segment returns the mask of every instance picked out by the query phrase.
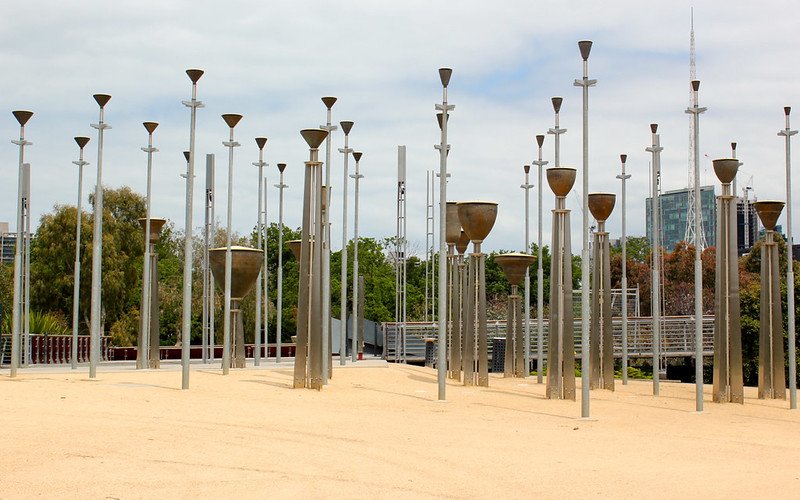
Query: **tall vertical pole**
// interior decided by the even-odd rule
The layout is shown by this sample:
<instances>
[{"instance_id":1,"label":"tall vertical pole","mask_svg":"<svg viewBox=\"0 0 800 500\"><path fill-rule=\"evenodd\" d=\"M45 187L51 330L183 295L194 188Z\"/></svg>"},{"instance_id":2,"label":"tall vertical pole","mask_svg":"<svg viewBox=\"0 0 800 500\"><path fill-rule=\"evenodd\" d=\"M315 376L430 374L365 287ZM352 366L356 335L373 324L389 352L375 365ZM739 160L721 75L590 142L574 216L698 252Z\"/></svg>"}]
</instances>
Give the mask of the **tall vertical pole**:
<instances>
[{"instance_id":1,"label":"tall vertical pole","mask_svg":"<svg viewBox=\"0 0 800 500\"><path fill-rule=\"evenodd\" d=\"M446 206L447 196L446 192L447 178L447 156L449 149L447 141L447 131L449 112L456 106L447 104L447 89L453 70L449 68L439 68L439 75L443 90L442 105L436 104L436 110L442 113L441 125L440 144L435 146L440 156L439 182L440 186L439 195L439 216L438 295L438 308L439 312L438 323L437 362L438 400L445 401L446 375L447 295L446 213Z\"/></svg>"},{"instance_id":2,"label":"tall vertical pole","mask_svg":"<svg viewBox=\"0 0 800 500\"><path fill-rule=\"evenodd\" d=\"M229 148L228 172L227 205L226 240L224 291L223 349L222 365L223 375L228 375L231 364L231 285L232 263L231 243L233 194L233 182L234 148L241 145L234 140L234 129L243 116L235 114L225 114L221 116L229 128L229 140L222 143Z\"/></svg>"},{"instance_id":3,"label":"tall vertical pole","mask_svg":"<svg viewBox=\"0 0 800 500\"><path fill-rule=\"evenodd\" d=\"M189 389L189 374L191 330L191 296L192 274L192 221L193 199L196 110L204 105L197 99L197 82L203 74L203 70L195 69L190 69L186 71L192 82L192 94L191 101L183 101L184 105L191 109L190 127L189 156L187 163L186 188L186 203L184 241L183 295L182 314L182 334L181 338L182 356L182 389Z\"/></svg>"},{"instance_id":4,"label":"tall vertical pole","mask_svg":"<svg viewBox=\"0 0 800 500\"><path fill-rule=\"evenodd\" d=\"M543 211L542 206L542 186L543 180L542 171L542 167L549 162L542 160L542 147L545 137L544 135L537 135L536 138L538 146L538 159L532 162L538 169L538 219L537 228L538 234L537 247L537 383L543 383L543 379L544 365L545 361L543 351L543 316L544 312L543 301L544 288L543 285L543 273L542 230ZM529 303L528 293L526 290L526 303ZM557 137L564 132L555 132ZM565 131L565 129L559 129L556 122L556 130L561 130ZM526 316L529 321L529 315L526 311Z\"/></svg>"},{"instance_id":5,"label":"tall vertical pole","mask_svg":"<svg viewBox=\"0 0 800 500\"><path fill-rule=\"evenodd\" d=\"M348 180L349 171L348 164L349 155L354 151L349 146L349 134L354 123L351 121L341 121L340 125L344 134L344 148L337 149L344 157L342 190L343 194L342 209L342 235L341 268L340 319L340 330L339 353L340 366L344 366L346 362L347 306L348 278L347 235Z\"/></svg>"},{"instance_id":6,"label":"tall vertical pole","mask_svg":"<svg viewBox=\"0 0 800 500\"><path fill-rule=\"evenodd\" d=\"M332 107L336 101L337 97L323 97L322 100L327 109L327 118L326 125L319 127L328 132L326 140L325 178L323 199L325 200L322 217L323 221L322 264L322 331L323 363L322 367L323 375L323 384L327 385L331 367L331 335L330 331L331 321L330 266L330 244L331 240L330 233L331 181L330 177L331 147L332 132L338 129L332 122Z\"/></svg>"},{"instance_id":7,"label":"tall vertical pole","mask_svg":"<svg viewBox=\"0 0 800 500\"><path fill-rule=\"evenodd\" d=\"M279 214L278 231L279 233L278 240L277 297L276 340L276 363L281 363L282 333L283 285L283 203L284 196L283 191L287 186L284 182L284 171L286 167L286 163L278 163L277 166L279 170L279 183L273 186L278 188L279 192Z\"/></svg>"},{"instance_id":8,"label":"tall vertical pole","mask_svg":"<svg viewBox=\"0 0 800 500\"><path fill-rule=\"evenodd\" d=\"M588 79L588 59L592 45L591 41L584 40L578 43L583 63L583 75L582 79L574 81L574 85L582 87L583 101L583 172L582 177L583 181L582 192L583 205L582 250L582 278L581 336L582 340L581 349L582 394L581 401L581 418L590 418L590 399L589 376L590 369L589 342L589 308L590 288L589 281L589 238L588 181L588 95L589 87L596 85L597 81Z\"/></svg>"},{"instance_id":9,"label":"tall vertical pole","mask_svg":"<svg viewBox=\"0 0 800 500\"><path fill-rule=\"evenodd\" d=\"M16 377L21 355L21 336L23 305L22 280L23 257L22 252L24 226L23 225L23 195L25 188L24 171L24 146L33 144L25 140L24 133L24 126L34 113L29 111L14 111L13 114L20 125L20 140L12 140L12 143L19 146L18 185L16 243L15 247L13 304L12 327L12 353L10 377Z\"/></svg>"},{"instance_id":10,"label":"tall vertical pole","mask_svg":"<svg viewBox=\"0 0 800 500\"><path fill-rule=\"evenodd\" d=\"M651 221L653 249L651 254L652 260L652 296L651 305L652 327L652 354L653 376L653 393L655 397L659 395L660 349L661 302L660 293L660 203L658 186L660 177L660 153L663 149L660 145L660 140L657 131L658 124L651 124L652 145L645 150L652 153L652 176Z\"/></svg>"},{"instance_id":11,"label":"tall vertical pole","mask_svg":"<svg viewBox=\"0 0 800 500\"><path fill-rule=\"evenodd\" d=\"M213 154L206 154L206 185L204 211L205 220L204 225L203 270L203 305L202 360L204 364L214 359L214 280L210 269L209 252L209 244L213 240L214 216L214 184L215 158Z\"/></svg>"},{"instance_id":12,"label":"tall vertical pole","mask_svg":"<svg viewBox=\"0 0 800 500\"><path fill-rule=\"evenodd\" d=\"M790 121L789 117L791 109L787 105L784 109L785 117L785 129L778 132L779 136L785 136L786 193L787 223L786 231L787 239L787 300L788 348L789 381L790 403L790 409L797 409L797 378L795 308L793 260L792 214L791 155L790 137L799 132L790 129Z\"/></svg>"},{"instance_id":13,"label":"tall vertical pole","mask_svg":"<svg viewBox=\"0 0 800 500\"><path fill-rule=\"evenodd\" d=\"M97 177L95 189L94 208L93 241L91 302L90 317L90 331L91 335L90 348L90 378L96 378L96 371L100 356L100 346L102 331L101 317L102 311L101 305L102 259L103 203L102 170L103 144L104 130L112 128L104 120L104 107L112 96L105 94L95 94L93 97L99 106L99 120L97 124L91 124L92 128L98 129L98 144Z\"/></svg>"},{"instance_id":14,"label":"tall vertical pole","mask_svg":"<svg viewBox=\"0 0 800 500\"><path fill-rule=\"evenodd\" d=\"M138 345L137 368L145 368L149 367L148 358L147 339L149 339L150 329L151 302L150 298L151 284L151 254L150 250L151 220L151 194L152 172L152 157L154 152L158 151L153 145L153 133L159 123L153 122L144 122L143 125L148 133L148 146L141 148L147 155L146 196L146 209L144 239L144 254L142 288L142 310Z\"/></svg>"},{"instance_id":15,"label":"tall vertical pole","mask_svg":"<svg viewBox=\"0 0 800 500\"><path fill-rule=\"evenodd\" d=\"M358 276L359 268L358 254L359 240L359 180L364 176L359 172L360 160L363 154L362 152L356 151L352 153L356 163L354 174L350 176L354 181L355 200L354 207L354 250L353 273L353 311L352 315L353 319L353 332L351 348L351 358L352 362L356 362L358 357L358 331L356 327L356 323L359 316L358 306L359 288Z\"/></svg>"},{"instance_id":16,"label":"tall vertical pole","mask_svg":"<svg viewBox=\"0 0 800 500\"><path fill-rule=\"evenodd\" d=\"M530 285L529 268L525 267L524 308L524 340L523 365L524 363L523 377L527 378L530 373L530 350L531 346L530 335ZM530 254L529 220L530 190L533 186L529 181L530 165L524 165L524 183L520 186L525 192L524 202L525 210L525 232L524 253ZM541 374L541 367L540 358L537 358L537 372Z\"/></svg>"},{"instance_id":17,"label":"tall vertical pole","mask_svg":"<svg viewBox=\"0 0 800 500\"><path fill-rule=\"evenodd\" d=\"M24 364L32 364L30 330L30 268L31 218L30 211L31 207L30 170L30 163L23 163L23 176L24 180L23 187L23 246L24 252L23 259L23 271L22 275L24 279L23 284L23 316L24 320L23 324L24 344Z\"/></svg>"},{"instance_id":18,"label":"tall vertical pole","mask_svg":"<svg viewBox=\"0 0 800 500\"><path fill-rule=\"evenodd\" d=\"M268 358L269 352L268 348L269 330L269 272L268 263L269 257L267 240L268 216L268 182L265 174L262 182L263 198L262 226L263 230L263 263L262 267L263 277L263 339L265 350L264 358Z\"/></svg>"},{"instance_id":19,"label":"tall vertical pole","mask_svg":"<svg viewBox=\"0 0 800 500\"><path fill-rule=\"evenodd\" d=\"M256 230L257 234L257 248L264 251L264 255L266 255L266 243L262 248L262 235L265 225L262 220L263 200L263 167L268 164L263 161L264 155L263 149L267 141L267 137L257 137L255 140L259 149L259 160L252 164L258 167L258 197L257 220ZM266 266L263 266L258 275L255 286L255 324L254 339L255 343L254 366L260 366L261 353L262 303L262 280L266 282Z\"/></svg>"},{"instance_id":20,"label":"tall vertical pole","mask_svg":"<svg viewBox=\"0 0 800 500\"><path fill-rule=\"evenodd\" d=\"M620 154L621 166L621 173L615 177L620 179L622 184L621 191L621 251L621 263L622 275L621 279L622 293L622 301L621 305L622 311L622 384L627 386L628 378L628 317L627 304L628 300L626 246L627 242L626 229L626 180L632 176L625 171L627 154Z\"/></svg>"},{"instance_id":21,"label":"tall vertical pole","mask_svg":"<svg viewBox=\"0 0 800 500\"><path fill-rule=\"evenodd\" d=\"M80 291L81 222L82 218L82 182L83 166L90 164L84 160L84 147L91 140L87 137L75 137L74 139L80 148L79 159L72 163L78 166L78 191L76 207L76 244L73 281L73 304L72 327L71 366L73 370L77 369L79 312Z\"/></svg>"},{"instance_id":22,"label":"tall vertical pole","mask_svg":"<svg viewBox=\"0 0 800 500\"><path fill-rule=\"evenodd\" d=\"M694 146L693 150L694 176L694 231L695 239L694 243L695 249L694 269L695 293L694 307L695 319L695 367L696 389L696 412L703 412L703 351L702 328L703 317L702 302L702 246L701 242L702 220L700 178L699 115L706 111L706 107L699 107L698 93L700 84L700 80L692 80L691 84L692 92L692 106L685 111L692 115L693 137Z\"/></svg>"}]
</instances>

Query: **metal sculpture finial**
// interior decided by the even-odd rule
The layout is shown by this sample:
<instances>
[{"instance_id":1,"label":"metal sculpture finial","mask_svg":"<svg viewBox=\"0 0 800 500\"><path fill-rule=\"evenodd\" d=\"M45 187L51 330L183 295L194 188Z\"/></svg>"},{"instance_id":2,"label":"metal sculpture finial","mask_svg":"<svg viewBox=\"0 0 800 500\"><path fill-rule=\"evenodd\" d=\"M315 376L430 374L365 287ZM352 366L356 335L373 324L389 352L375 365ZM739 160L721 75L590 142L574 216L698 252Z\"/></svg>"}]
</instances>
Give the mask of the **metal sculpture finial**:
<instances>
[{"instance_id":1,"label":"metal sculpture finial","mask_svg":"<svg viewBox=\"0 0 800 500\"><path fill-rule=\"evenodd\" d=\"M578 42L578 44L582 59L587 62L592 46L593 42L588 40L583 40Z\"/></svg>"},{"instance_id":2,"label":"metal sculpture finial","mask_svg":"<svg viewBox=\"0 0 800 500\"><path fill-rule=\"evenodd\" d=\"M443 112L442 114L441 112L436 114L437 120L440 130L442 129ZM448 123L449 121L450 114L447 115L447 116Z\"/></svg>"},{"instance_id":3,"label":"metal sculpture finial","mask_svg":"<svg viewBox=\"0 0 800 500\"><path fill-rule=\"evenodd\" d=\"M278 163L277 166L280 172L282 173L285 169L287 165L286 163Z\"/></svg>"},{"instance_id":4,"label":"metal sculpture finial","mask_svg":"<svg viewBox=\"0 0 800 500\"><path fill-rule=\"evenodd\" d=\"M301 135L307 143L311 149L318 149L321 143L324 141L328 134L328 131L320 129L304 129L300 131Z\"/></svg>"},{"instance_id":5,"label":"metal sculpture finial","mask_svg":"<svg viewBox=\"0 0 800 500\"><path fill-rule=\"evenodd\" d=\"M712 162L715 174L722 184L728 184L732 183L737 173L739 167L739 163L738 159L722 158L724 159L718 159L712 160Z\"/></svg>"},{"instance_id":6,"label":"metal sculpture finial","mask_svg":"<svg viewBox=\"0 0 800 500\"><path fill-rule=\"evenodd\" d=\"M204 73L204 71L200 69L188 69L187 68L186 73L189 77L191 79L192 83L196 83Z\"/></svg>"},{"instance_id":7,"label":"metal sculpture finial","mask_svg":"<svg viewBox=\"0 0 800 500\"><path fill-rule=\"evenodd\" d=\"M700 83L700 81L698 80L692 80L691 83L692 90L696 92L699 91Z\"/></svg>"},{"instance_id":8,"label":"metal sculpture finial","mask_svg":"<svg viewBox=\"0 0 800 500\"><path fill-rule=\"evenodd\" d=\"M530 170L530 165L527 165L527 164L523 166L524 172L525 174L529 174Z\"/></svg>"},{"instance_id":9,"label":"metal sculpture finial","mask_svg":"<svg viewBox=\"0 0 800 500\"><path fill-rule=\"evenodd\" d=\"M243 117L242 115L238 114L223 114L222 117L223 119L230 128L234 128L239 122Z\"/></svg>"},{"instance_id":10,"label":"metal sculpture finial","mask_svg":"<svg viewBox=\"0 0 800 500\"><path fill-rule=\"evenodd\" d=\"M551 167L546 170L547 182L554 194L558 197L565 197L568 195L574 184L576 179L576 169L571 167Z\"/></svg>"},{"instance_id":11,"label":"metal sculpture finial","mask_svg":"<svg viewBox=\"0 0 800 500\"><path fill-rule=\"evenodd\" d=\"M97 103L101 108L105 108L104 107L111 98L111 95L105 94L94 94L93 97Z\"/></svg>"},{"instance_id":12,"label":"metal sculpture finial","mask_svg":"<svg viewBox=\"0 0 800 500\"><path fill-rule=\"evenodd\" d=\"M791 107L789 106L785 106L784 108L784 112L786 116L789 116L791 111Z\"/></svg>"},{"instance_id":13,"label":"metal sculpture finial","mask_svg":"<svg viewBox=\"0 0 800 500\"><path fill-rule=\"evenodd\" d=\"M616 197L615 193L590 193L588 196L588 203L589 209L592 215L598 222L602 222L606 221L612 212L615 205Z\"/></svg>"},{"instance_id":14,"label":"metal sculpture finial","mask_svg":"<svg viewBox=\"0 0 800 500\"><path fill-rule=\"evenodd\" d=\"M537 143L540 148L544 145L543 144L545 137L544 135L537 135L536 138Z\"/></svg>"},{"instance_id":15,"label":"metal sculpture finial","mask_svg":"<svg viewBox=\"0 0 800 500\"><path fill-rule=\"evenodd\" d=\"M653 134L657 133L658 125L659 124L653 123L649 125L651 126L650 127L651 131Z\"/></svg>"},{"instance_id":16,"label":"metal sculpture finial","mask_svg":"<svg viewBox=\"0 0 800 500\"><path fill-rule=\"evenodd\" d=\"M449 84L450 79L452 74L452 69L450 68L441 68L437 71L439 71L440 81L441 79L442 86L446 88Z\"/></svg>"},{"instance_id":17,"label":"metal sculpture finial","mask_svg":"<svg viewBox=\"0 0 800 500\"><path fill-rule=\"evenodd\" d=\"M341 128L346 136L347 135L348 135L354 124L354 122L352 121L341 121L340 124Z\"/></svg>"},{"instance_id":18,"label":"metal sculpture finial","mask_svg":"<svg viewBox=\"0 0 800 500\"><path fill-rule=\"evenodd\" d=\"M265 137L256 137L255 140L259 149L259 150L263 150L266 144L268 139Z\"/></svg>"},{"instance_id":19,"label":"metal sculpture finial","mask_svg":"<svg viewBox=\"0 0 800 500\"><path fill-rule=\"evenodd\" d=\"M88 142L90 141L90 137L79 136L78 137L74 137L75 142L77 143L80 149L83 149Z\"/></svg>"},{"instance_id":20,"label":"metal sculpture finial","mask_svg":"<svg viewBox=\"0 0 800 500\"><path fill-rule=\"evenodd\" d=\"M359 162L363 154L363 153L359 151L356 151L352 153L354 158L356 162Z\"/></svg>"},{"instance_id":21,"label":"metal sculpture finial","mask_svg":"<svg viewBox=\"0 0 800 500\"><path fill-rule=\"evenodd\" d=\"M627 154L621 154L620 157L620 159L622 163L626 163L627 158Z\"/></svg>"},{"instance_id":22,"label":"metal sculpture finial","mask_svg":"<svg viewBox=\"0 0 800 500\"><path fill-rule=\"evenodd\" d=\"M737 142L731 142L731 148L733 152L735 152L737 147Z\"/></svg>"},{"instance_id":23,"label":"metal sculpture finial","mask_svg":"<svg viewBox=\"0 0 800 500\"><path fill-rule=\"evenodd\" d=\"M156 128L160 125L156 122L143 122L143 125L149 134L153 134Z\"/></svg>"},{"instance_id":24,"label":"metal sculpture finial","mask_svg":"<svg viewBox=\"0 0 800 500\"><path fill-rule=\"evenodd\" d=\"M183 151L183 156L184 156L186 161L188 162L189 160L190 155L190 151Z\"/></svg>"},{"instance_id":25,"label":"metal sculpture finial","mask_svg":"<svg viewBox=\"0 0 800 500\"><path fill-rule=\"evenodd\" d=\"M19 123L23 128L28 121L32 117L33 113L32 111L20 110L15 110L17 111L12 111L12 113Z\"/></svg>"},{"instance_id":26,"label":"metal sculpture finial","mask_svg":"<svg viewBox=\"0 0 800 500\"><path fill-rule=\"evenodd\" d=\"M326 108L330 110L337 101L337 97L330 96L326 96L321 98L322 102L325 104Z\"/></svg>"},{"instance_id":27,"label":"metal sculpture finial","mask_svg":"<svg viewBox=\"0 0 800 500\"><path fill-rule=\"evenodd\" d=\"M763 225L766 230L773 231L785 205L784 201L770 200L761 200L752 203Z\"/></svg>"},{"instance_id":28,"label":"metal sculpture finial","mask_svg":"<svg viewBox=\"0 0 800 500\"><path fill-rule=\"evenodd\" d=\"M555 113L559 113L563 102L563 97L557 96L556 97L552 97L551 100L553 107Z\"/></svg>"}]
</instances>

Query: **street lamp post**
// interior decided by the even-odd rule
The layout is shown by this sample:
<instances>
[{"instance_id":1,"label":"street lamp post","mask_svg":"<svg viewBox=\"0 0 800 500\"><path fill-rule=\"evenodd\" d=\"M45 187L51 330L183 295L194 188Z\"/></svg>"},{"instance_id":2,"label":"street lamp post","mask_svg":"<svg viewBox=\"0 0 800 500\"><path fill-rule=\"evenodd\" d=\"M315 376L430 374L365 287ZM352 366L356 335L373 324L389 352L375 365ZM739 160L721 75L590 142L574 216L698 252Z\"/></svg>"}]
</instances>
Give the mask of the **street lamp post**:
<instances>
[{"instance_id":1,"label":"street lamp post","mask_svg":"<svg viewBox=\"0 0 800 500\"><path fill-rule=\"evenodd\" d=\"M358 260L359 240L359 181L363 176L360 172L360 160L363 154L360 150L352 153L356 163L355 169L355 173L349 177L354 179L354 245L353 278L353 322L354 326L353 331L351 350L352 361L355 362L358 358L358 330L356 327L357 319L359 315L358 299L359 295L359 262Z\"/></svg>"},{"instance_id":2,"label":"street lamp post","mask_svg":"<svg viewBox=\"0 0 800 500\"><path fill-rule=\"evenodd\" d=\"M652 153L652 177L651 220L652 242L652 298L651 302L652 330L652 346L653 392L655 396L659 396L660 350L661 304L660 289L661 285L660 280L661 255L660 248L660 201L659 196L660 164L660 154L663 149L660 145L660 139L657 133L658 124L650 124L652 145L645 150Z\"/></svg>"},{"instance_id":3,"label":"street lamp post","mask_svg":"<svg viewBox=\"0 0 800 500\"><path fill-rule=\"evenodd\" d=\"M186 72L192 82L192 95L190 101L183 101L183 104L191 109L189 156L187 163L186 186L186 210L185 214L184 247L183 290L181 345L182 386L184 390L189 388L191 327L191 296L192 274L192 220L193 198L194 168L195 144L196 114L197 109L203 106L202 102L197 100L197 82L204 72L198 69L190 69Z\"/></svg>"},{"instance_id":4,"label":"street lamp post","mask_svg":"<svg viewBox=\"0 0 800 500\"><path fill-rule=\"evenodd\" d=\"M158 126L157 122L144 122L143 126L148 131L148 145L140 149L147 153L146 198L146 211L144 233L144 254L142 288L142 298L140 330L137 346L137 362L136 367L140 369L148 367L148 352L147 339L149 339L150 311L151 272L150 267L151 262L150 253L151 213L151 193L153 153L159 151L153 145L153 133Z\"/></svg>"},{"instance_id":5,"label":"street lamp post","mask_svg":"<svg viewBox=\"0 0 800 500\"><path fill-rule=\"evenodd\" d=\"M14 279L12 327L12 353L10 377L16 377L21 355L21 332L24 308L24 294L22 288L23 257L22 250L24 225L23 220L23 197L26 189L25 185L24 146L33 144L26 140L24 132L25 125L32 116L33 112L20 110L12 112L20 126L20 139L10 141L19 147L18 186L17 219L14 271Z\"/></svg>"},{"instance_id":6,"label":"street lamp post","mask_svg":"<svg viewBox=\"0 0 800 500\"><path fill-rule=\"evenodd\" d=\"M74 139L79 147L79 159L72 163L78 166L78 185L77 204L76 227L76 244L74 268L73 298L72 334L71 357L71 369L77 369L78 343L79 308L80 294L80 250L81 246L82 192L82 181L83 167L90 163L84 160L84 148L90 139L87 137L75 137Z\"/></svg>"},{"instance_id":7,"label":"street lamp post","mask_svg":"<svg viewBox=\"0 0 800 500\"><path fill-rule=\"evenodd\" d=\"M348 166L348 162L349 156L354 150L348 146L349 134L354 123L351 121L341 121L340 125L344 134L344 147L337 150L344 155L343 177L342 228L341 271L340 319L340 331L339 354L340 365L344 366L346 362L347 304L348 275L347 268L347 224L348 180L349 171ZM354 305L356 302L357 297L354 296Z\"/></svg>"},{"instance_id":8,"label":"street lamp post","mask_svg":"<svg viewBox=\"0 0 800 500\"><path fill-rule=\"evenodd\" d=\"M231 243L232 219L233 183L234 148L241 145L234 140L234 129L243 116L238 114L225 114L221 116L229 128L229 140L222 142L229 150L228 172L226 238L225 268L224 281L224 311L223 334L223 350L222 367L224 375L228 375L231 364L231 301L232 293L231 289L232 261Z\"/></svg>"},{"instance_id":9,"label":"street lamp post","mask_svg":"<svg viewBox=\"0 0 800 500\"><path fill-rule=\"evenodd\" d=\"M589 238L588 177L589 160L588 155L588 94L589 88L596 85L597 81L588 79L588 59L592 45L592 41L584 40L578 42L583 64L583 77L574 81L575 86L582 87L583 101L583 169L582 177L583 183L582 189L583 211L582 242L582 277L581 336L582 340L581 345L582 403L581 414L582 418L590 418L590 363L589 346L590 310L589 297L590 293L589 276Z\"/></svg>"},{"instance_id":10,"label":"street lamp post","mask_svg":"<svg viewBox=\"0 0 800 500\"><path fill-rule=\"evenodd\" d=\"M538 159L532 162L538 168L538 225L537 229L538 233L537 276L537 383L543 383L544 360L543 349L543 315L544 311L543 302L544 287L543 286L543 265L542 261L543 257L542 246L542 222L543 218L542 201L542 184L543 182L542 167L549 163L542 159L542 147L545 137L544 135L537 135L536 138L538 146ZM556 126L555 131L561 130L562 132L554 132L557 139L565 129L558 129L558 118L556 118ZM527 289L527 284L528 280L526 277L526 304L529 304L529 297ZM527 312L525 317L529 319L529 315Z\"/></svg>"},{"instance_id":11,"label":"street lamp post","mask_svg":"<svg viewBox=\"0 0 800 500\"><path fill-rule=\"evenodd\" d=\"M530 286L529 269L526 265L524 280L525 280L524 293L524 320L523 333L524 337L523 344L524 348L523 364L525 368L522 374L526 379L530 372ZM534 186L529 183L529 179L530 165L524 165L524 183L520 186L525 192L524 202L525 210L525 228L524 232L525 236L524 253L528 254L530 251L529 226L529 190ZM541 371L539 366L536 371ZM537 365L540 361L537 357Z\"/></svg>"},{"instance_id":12,"label":"street lamp post","mask_svg":"<svg viewBox=\"0 0 800 500\"><path fill-rule=\"evenodd\" d=\"M284 183L284 171L286 167L286 163L278 163L277 166L279 170L279 183L274 185L279 191L279 220L278 224L279 240L278 244L277 291L276 346L276 363L281 363L282 331L283 287L283 204L284 195L283 190L289 186Z\"/></svg>"},{"instance_id":13,"label":"street lamp post","mask_svg":"<svg viewBox=\"0 0 800 500\"><path fill-rule=\"evenodd\" d=\"M96 378L97 365L100 358L101 328L101 317L102 311L101 306L102 298L101 294L102 270L103 197L102 178L103 143L104 131L112 127L104 122L104 107L112 96L105 94L95 94L93 97L99 106L99 120L97 124L91 124L92 128L98 129L98 145L97 176L95 189L93 237L92 272L91 305L90 314L90 331L91 335L90 348L90 378Z\"/></svg>"},{"instance_id":14,"label":"street lamp post","mask_svg":"<svg viewBox=\"0 0 800 500\"><path fill-rule=\"evenodd\" d=\"M329 96L321 98L327 109L327 118L326 125L319 127L328 133L326 137L325 176L323 199L323 211L322 216L323 230L322 253L322 337L322 382L326 386L332 373L331 358L331 305L330 282L330 217L331 181L330 177L331 147L332 132L338 129L332 122L332 108L336 101L336 97Z\"/></svg>"},{"instance_id":15,"label":"street lamp post","mask_svg":"<svg viewBox=\"0 0 800 500\"><path fill-rule=\"evenodd\" d=\"M787 226L786 230L788 251L786 280L787 286L787 306L789 377L790 409L797 409L796 353L795 345L796 341L795 308L793 262L792 212L791 167L791 149L790 138L799 131L790 129L790 121L789 117L791 109L788 105L784 108L785 118L785 128L777 133L785 138L786 191L786 202Z\"/></svg>"},{"instance_id":16,"label":"street lamp post","mask_svg":"<svg viewBox=\"0 0 800 500\"><path fill-rule=\"evenodd\" d=\"M621 166L621 173L615 177L621 180L622 187L621 192L621 263L622 275L621 279L622 293L621 311L622 316L622 384L627 386L628 380L628 317L627 304L628 300L626 247L627 243L626 226L626 180L632 176L625 171L627 154L620 154Z\"/></svg>"},{"instance_id":17,"label":"street lamp post","mask_svg":"<svg viewBox=\"0 0 800 500\"><path fill-rule=\"evenodd\" d=\"M264 161L264 148L267 141L267 137L257 137L255 140L259 149L259 160L252 164L258 167L258 198L257 221L257 249L264 250L264 255L266 255L266 241L262 249L262 235L265 225L262 220L263 200L263 167L267 165ZM262 280L267 281L266 271L267 272L266 266L264 266L258 275L256 280L255 291L255 328L254 337L255 343L254 366L259 366L261 357L261 334L262 318L261 314L262 308Z\"/></svg>"}]
</instances>

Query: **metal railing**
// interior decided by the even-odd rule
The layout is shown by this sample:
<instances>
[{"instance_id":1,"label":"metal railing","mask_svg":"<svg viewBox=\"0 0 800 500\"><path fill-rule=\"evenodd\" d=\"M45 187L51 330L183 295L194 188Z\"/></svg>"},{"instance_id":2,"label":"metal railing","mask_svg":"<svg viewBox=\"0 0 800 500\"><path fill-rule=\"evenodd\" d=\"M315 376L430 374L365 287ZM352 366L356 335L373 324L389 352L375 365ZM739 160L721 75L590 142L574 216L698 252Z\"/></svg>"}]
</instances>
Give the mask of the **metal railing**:
<instances>
[{"instance_id":1,"label":"metal railing","mask_svg":"<svg viewBox=\"0 0 800 500\"><path fill-rule=\"evenodd\" d=\"M424 361L425 351L425 338L437 336L437 324L429 322L409 322L404 324L391 322L381 324L384 335L384 344L383 357L391 362ZM694 316L669 316L661 318L661 357L685 357L694 356ZM652 317L628 317L628 356L633 358L642 357L653 357ZM705 315L703 319L703 356L713 356L714 315ZM614 356L620 359L622 355L622 318L615 317L612 321L612 328L614 336ZM488 333L490 337L505 337L506 329L506 320L488 321ZM581 319L576 317L573 325L576 359L581 353ZM531 358L535 358L537 350L536 337L536 320L531 319ZM544 355L547 356L549 321L543 320L543 337ZM405 358L402 351L403 340L405 340ZM491 355L491 341L489 347Z\"/></svg>"},{"instance_id":2,"label":"metal railing","mask_svg":"<svg viewBox=\"0 0 800 500\"><path fill-rule=\"evenodd\" d=\"M71 363L72 335L30 335L31 354L29 359L31 364L66 364ZM82 335L78 337L77 361L81 363L89 361L90 335ZM109 357L109 336L102 336L101 355L103 361L107 361ZM0 347L10 346L10 336L3 335L0 339ZM11 356L9 352L0 356L0 364L9 364ZM21 361L25 360L23 355Z\"/></svg>"}]
</instances>

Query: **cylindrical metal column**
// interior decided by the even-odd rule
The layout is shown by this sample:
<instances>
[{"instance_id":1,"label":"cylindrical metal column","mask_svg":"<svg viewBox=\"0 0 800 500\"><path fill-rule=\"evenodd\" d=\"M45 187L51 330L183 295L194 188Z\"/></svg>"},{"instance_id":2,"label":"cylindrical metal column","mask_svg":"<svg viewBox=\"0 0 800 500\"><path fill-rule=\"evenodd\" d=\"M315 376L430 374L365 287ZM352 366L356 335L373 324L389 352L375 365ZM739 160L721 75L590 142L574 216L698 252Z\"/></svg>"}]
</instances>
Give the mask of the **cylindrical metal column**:
<instances>
[{"instance_id":1,"label":"cylindrical metal column","mask_svg":"<svg viewBox=\"0 0 800 500\"><path fill-rule=\"evenodd\" d=\"M627 276L627 264L626 247L627 243L626 224L626 180L630 178L631 174L626 174L625 170L627 155L621 153L620 158L622 167L621 174L615 176L622 182L621 195L621 265L622 275L621 279L622 293L621 311L622 315L622 379L623 386L628 384L628 312L627 307L628 299Z\"/></svg>"},{"instance_id":2,"label":"cylindrical metal column","mask_svg":"<svg viewBox=\"0 0 800 500\"><path fill-rule=\"evenodd\" d=\"M91 140L87 137L76 137L74 138L80 149L79 159L72 162L78 166L78 191L76 207L76 244L74 270L73 293L72 337L71 353L70 357L72 370L77 369L78 359L78 337L80 294L80 272L81 240L82 204L82 182L83 166L90 164L84 160L84 147Z\"/></svg>"},{"instance_id":3,"label":"cylindrical metal column","mask_svg":"<svg viewBox=\"0 0 800 500\"><path fill-rule=\"evenodd\" d=\"M788 251L786 279L787 284L794 283L793 261L792 202L791 167L791 147L790 138L799 132L795 130L791 130L789 117L791 109L788 105L784 108L785 120L785 128L777 133L785 138L786 191L786 220L787 226L786 230ZM797 381L795 303L794 286L787 286L787 309L789 377L790 409L797 409Z\"/></svg>"}]
</instances>

